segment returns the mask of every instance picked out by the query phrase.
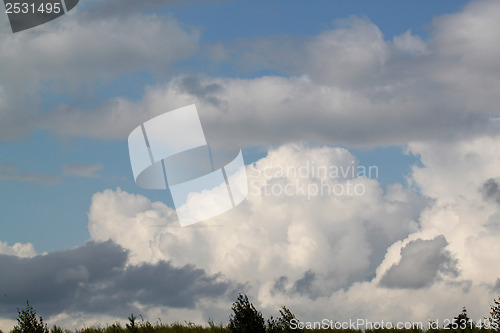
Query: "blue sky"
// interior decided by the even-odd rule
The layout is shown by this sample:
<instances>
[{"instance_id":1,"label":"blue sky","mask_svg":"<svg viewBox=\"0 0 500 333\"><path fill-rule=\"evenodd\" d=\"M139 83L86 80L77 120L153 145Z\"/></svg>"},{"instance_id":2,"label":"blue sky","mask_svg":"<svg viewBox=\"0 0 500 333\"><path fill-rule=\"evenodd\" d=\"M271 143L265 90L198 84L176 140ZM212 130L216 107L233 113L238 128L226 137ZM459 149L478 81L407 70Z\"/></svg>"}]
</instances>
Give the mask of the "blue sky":
<instances>
[{"instance_id":1,"label":"blue sky","mask_svg":"<svg viewBox=\"0 0 500 333\"><path fill-rule=\"evenodd\" d=\"M12 34L6 14L0 16L0 265L12 268L0 278L11 296L0 303L0 329L12 327L12 314L26 296L55 322L74 327L87 323L115 322L138 310L155 320L159 316L196 322L225 321L235 293L244 290L267 316L284 303L304 320L317 320L334 313L339 321L361 316L374 320L417 320L430 317L451 318L466 305L473 319L483 318L495 293L500 293L500 269L498 265L500 201L499 147L498 98L500 42L498 19L499 3L492 0L388 1L188 1L83 0L71 12L42 26ZM135 127L159 114L195 103L207 138L234 142L242 148L250 185L258 189L292 183L313 189L319 178L271 175L265 171L297 168L311 162L328 167L349 165L353 159L363 166L377 166L377 179L342 179L343 185L353 181L365 190L362 196L337 195L271 195L259 192L229 212L191 228L181 228L167 192L141 189L134 182L128 152L127 136ZM119 306L106 303L94 291L101 285L109 286L102 290L123 300ZM52 297L40 297L32 287L37 279L46 281ZM173 286L178 280L195 285L185 299ZM164 284L152 277L153 273L165 279Z\"/></svg>"}]
</instances>

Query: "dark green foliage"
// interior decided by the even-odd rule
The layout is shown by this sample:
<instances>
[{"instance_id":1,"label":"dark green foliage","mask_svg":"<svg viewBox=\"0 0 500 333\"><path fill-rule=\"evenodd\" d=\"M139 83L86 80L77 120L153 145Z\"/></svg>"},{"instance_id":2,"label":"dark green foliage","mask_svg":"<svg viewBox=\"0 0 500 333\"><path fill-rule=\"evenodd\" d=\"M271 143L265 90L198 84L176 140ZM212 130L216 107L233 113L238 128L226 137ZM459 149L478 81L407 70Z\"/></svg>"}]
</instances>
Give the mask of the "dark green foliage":
<instances>
[{"instance_id":1,"label":"dark green foliage","mask_svg":"<svg viewBox=\"0 0 500 333\"><path fill-rule=\"evenodd\" d=\"M221 323L217 325L209 318L208 322L210 330L210 332L227 332L228 330L229 329L225 328L223 324Z\"/></svg>"},{"instance_id":2,"label":"dark green foliage","mask_svg":"<svg viewBox=\"0 0 500 333\"><path fill-rule=\"evenodd\" d=\"M116 323L109 326L105 329L105 333L123 333L124 330L119 323Z\"/></svg>"},{"instance_id":3,"label":"dark green foliage","mask_svg":"<svg viewBox=\"0 0 500 333\"><path fill-rule=\"evenodd\" d=\"M492 331L500 332L500 297L498 297L498 300L494 300L494 305L491 306L491 308L489 320L489 325L490 323Z\"/></svg>"},{"instance_id":4,"label":"dark green foliage","mask_svg":"<svg viewBox=\"0 0 500 333\"><path fill-rule=\"evenodd\" d=\"M247 296L243 294L239 294L237 301L233 303L232 309L234 313L230 315L229 324L229 329L234 333L266 333L265 321L261 313L256 309L252 303L250 303Z\"/></svg>"},{"instance_id":5,"label":"dark green foliage","mask_svg":"<svg viewBox=\"0 0 500 333\"><path fill-rule=\"evenodd\" d=\"M407 328L398 329L392 328L394 329L383 328L379 328L381 329L366 329L364 333L392 333L396 332L401 333L422 333L426 332L421 329L417 328L413 328L405 329ZM359 331L351 330L351 332L357 332L361 333L363 332ZM449 330L444 331L449 333ZM347 333L347 330L343 330L341 331L346 331ZM439 331L443 333L445 332Z\"/></svg>"},{"instance_id":6,"label":"dark green foliage","mask_svg":"<svg viewBox=\"0 0 500 333\"><path fill-rule=\"evenodd\" d=\"M279 310L280 314L280 318L276 319L272 317L268 320L268 326L267 331L268 333L283 332L304 332L300 329L292 329L292 320L297 319L293 313L287 308L284 306Z\"/></svg>"},{"instance_id":7,"label":"dark green foliage","mask_svg":"<svg viewBox=\"0 0 500 333\"><path fill-rule=\"evenodd\" d=\"M12 332L15 333L49 333L48 325L43 322L43 318L41 316L37 320L36 313L33 307L29 303L27 300L27 305L25 309L17 309L18 315L17 321L18 323L14 328Z\"/></svg>"},{"instance_id":8,"label":"dark green foliage","mask_svg":"<svg viewBox=\"0 0 500 333\"><path fill-rule=\"evenodd\" d=\"M210 332L225 333L230 333L229 329L225 328L221 325L220 326L213 324L213 327L203 327L187 321L185 324L176 323L170 324L164 324L160 322L154 323L154 324L148 321L137 321L135 316L131 316L128 323L125 328L117 324L105 327L95 327L85 328L81 330L76 330L76 333L106 333L110 332L129 333L132 326L132 321L134 322L133 327L135 327L137 333L206 333Z\"/></svg>"},{"instance_id":9,"label":"dark green foliage","mask_svg":"<svg viewBox=\"0 0 500 333\"><path fill-rule=\"evenodd\" d=\"M67 329L64 329L56 325L55 325L50 329L50 333L71 333L71 331Z\"/></svg>"},{"instance_id":10,"label":"dark green foliage","mask_svg":"<svg viewBox=\"0 0 500 333\"><path fill-rule=\"evenodd\" d=\"M136 320L137 318L133 315L135 314L131 314L128 318L130 323L126 324L127 331L134 333L138 332L138 328L136 324Z\"/></svg>"},{"instance_id":11,"label":"dark green foliage","mask_svg":"<svg viewBox=\"0 0 500 333\"><path fill-rule=\"evenodd\" d=\"M457 331L470 331L474 326L474 324L470 318L468 317L466 308L464 306L462 310L462 311L458 316L454 317L454 319L452 323L446 327L445 328L451 329Z\"/></svg>"},{"instance_id":12,"label":"dark green foliage","mask_svg":"<svg viewBox=\"0 0 500 333\"><path fill-rule=\"evenodd\" d=\"M55 325L50 329L50 333L65 333L65 331L61 328Z\"/></svg>"}]
</instances>

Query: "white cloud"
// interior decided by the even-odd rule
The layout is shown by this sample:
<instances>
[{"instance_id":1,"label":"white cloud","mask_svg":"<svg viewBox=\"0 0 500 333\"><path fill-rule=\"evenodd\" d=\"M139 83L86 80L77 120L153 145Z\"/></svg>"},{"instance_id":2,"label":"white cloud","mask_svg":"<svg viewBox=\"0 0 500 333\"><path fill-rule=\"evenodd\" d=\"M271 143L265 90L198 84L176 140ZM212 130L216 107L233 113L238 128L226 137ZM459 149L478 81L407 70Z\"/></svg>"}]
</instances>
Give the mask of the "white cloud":
<instances>
[{"instance_id":1,"label":"white cloud","mask_svg":"<svg viewBox=\"0 0 500 333\"><path fill-rule=\"evenodd\" d=\"M394 36L393 40L393 44L396 48L402 52L413 54L423 54L427 53L427 45L419 36L411 34L411 30L407 30L403 35Z\"/></svg>"},{"instance_id":2,"label":"white cloud","mask_svg":"<svg viewBox=\"0 0 500 333\"><path fill-rule=\"evenodd\" d=\"M302 67L312 79L320 84L331 85L339 87L353 87L357 89L364 86L374 78L379 78L390 56L388 45L384 40L382 32L374 24L367 20L353 17L345 20L337 20L334 30L324 32L314 38L305 45L306 60Z\"/></svg>"},{"instance_id":3,"label":"white cloud","mask_svg":"<svg viewBox=\"0 0 500 333\"><path fill-rule=\"evenodd\" d=\"M435 199L435 205L422 215L421 220L424 235L429 236L443 234L449 243L448 249L460 258L461 277L480 283L485 283L493 285L500 275L500 270L497 265L491 265L497 258L500 248L497 241L500 234L495 222L499 207L495 200L488 200L484 193L483 189L490 179L497 179L500 175L500 163L498 159L500 142L498 137L484 137L473 140L466 140L454 143L414 143L409 145L411 150L419 153L424 167L413 169L413 179L421 189L422 194L427 195Z\"/></svg>"},{"instance_id":4,"label":"white cloud","mask_svg":"<svg viewBox=\"0 0 500 333\"><path fill-rule=\"evenodd\" d=\"M19 256L17 257L25 258L29 258L34 256L38 254L33 245L34 244L28 243L25 244L21 243L15 243L14 245L10 246L6 243L0 241L0 255Z\"/></svg>"},{"instance_id":5,"label":"white cloud","mask_svg":"<svg viewBox=\"0 0 500 333\"><path fill-rule=\"evenodd\" d=\"M133 251L130 255L130 259L133 263L149 261L154 262L160 259L150 245L157 232L169 224L173 222L176 217L174 211L163 204L159 202L152 203L146 198L142 196L127 193L118 188L116 191L108 190L95 194L92 199L91 209L88 214L89 218L89 231L93 239L103 241L110 239L109 235L113 234L123 242L128 244L127 248L140 248L144 250L139 252ZM123 246L119 241L117 243Z\"/></svg>"}]
</instances>

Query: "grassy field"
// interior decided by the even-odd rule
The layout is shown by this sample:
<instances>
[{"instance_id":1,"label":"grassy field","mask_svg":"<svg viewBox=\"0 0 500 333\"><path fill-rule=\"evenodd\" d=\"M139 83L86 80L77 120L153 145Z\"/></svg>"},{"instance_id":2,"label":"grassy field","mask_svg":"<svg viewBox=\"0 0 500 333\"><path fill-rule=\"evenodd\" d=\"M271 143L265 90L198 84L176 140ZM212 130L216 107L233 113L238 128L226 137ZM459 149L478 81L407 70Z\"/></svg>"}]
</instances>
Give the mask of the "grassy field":
<instances>
[{"instance_id":1,"label":"grassy field","mask_svg":"<svg viewBox=\"0 0 500 333\"><path fill-rule=\"evenodd\" d=\"M132 326L128 323L125 327L118 323L110 325L94 327L90 327L74 330L65 329L57 326L54 326L48 330L51 333L180 333L187 332L191 333L206 332L225 332L230 333L232 332L226 325L210 323L205 326L196 325L192 323L180 323L166 324L160 323L152 324L149 322L142 322ZM301 330L288 329L268 330L267 333L288 332L325 332L348 333L499 333L498 331L486 329L472 328L462 330L458 329L451 329L439 328L437 329L422 330L420 329L374 329L368 330L338 329L305 329ZM11 333L19 333L12 329Z\"/></svg>"},{"instance_id":2,"label":"grassy field","mask_svg":"<svg viewBox=\"0 0 500 333\"><path fill-rule=\"evenodd\" d=\"M232 331L228 328L219 326L206 327L193 325L171 324L173 325L167 325L144 327L137 327L136 333L175 333L189 332L193 333L200 332L225 332L229 333ZM365 333L435 333L473 333L493 333L494 331L484 329L462 330L441 329L443 328L425 331L416 329L409 330L403 329L390 329L370 330L366 330ZM75 333L130 333L131 331L118 325L112 325L104 328L87 328L75 331ZM360 330L328 329L305 329L303 330L290 330L287 332L325 332L348 333L360 333L364 332ZM57 333L65 332L69 333L69 330L63 330Z\"/></svg>"}]
</instances>

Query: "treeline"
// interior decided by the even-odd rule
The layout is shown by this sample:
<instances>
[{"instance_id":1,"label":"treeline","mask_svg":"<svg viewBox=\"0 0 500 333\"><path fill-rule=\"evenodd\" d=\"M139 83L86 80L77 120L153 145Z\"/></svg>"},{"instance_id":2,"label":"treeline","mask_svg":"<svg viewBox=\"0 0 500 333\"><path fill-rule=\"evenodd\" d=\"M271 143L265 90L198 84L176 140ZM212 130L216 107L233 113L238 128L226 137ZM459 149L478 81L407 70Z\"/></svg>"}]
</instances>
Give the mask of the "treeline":
<instances>
[{"instance_id":1,"label":"treeline","mask_svg":"<svg viewBox=\"0 0 500 333\"><path fill-rule=\"evenodd\" d=\"M118 323L101 327L88 327L73 331L54 325L50 329L41 316L37 317L36 310L27 302L26 308L18 309L17 324L9 333L148 333L217 332L240 333L267 333L290 332L325 332L348 333L456 333L500 333L500 297L494 301L489 316L475 322L468 317L466 308L444 326L439 327L436 322L431 322L425 327L397 328L387 323L383 326L367 328L352 328L342 327L339 322L330 321L310 322L301 322L285 305L280 309L278 317L265 320L261 312L256 309L245 294L240 294L232 306L228 324L215 324L211 319L206 326L196 325L190 322L167 324L160 322L152 323L148 321L140 320L133 314L128 318L129 322L124 327Z\"/></svg>"}]
</instances>

